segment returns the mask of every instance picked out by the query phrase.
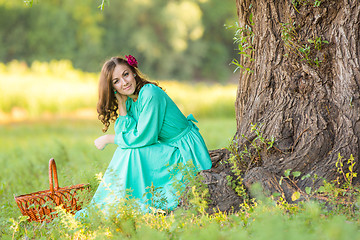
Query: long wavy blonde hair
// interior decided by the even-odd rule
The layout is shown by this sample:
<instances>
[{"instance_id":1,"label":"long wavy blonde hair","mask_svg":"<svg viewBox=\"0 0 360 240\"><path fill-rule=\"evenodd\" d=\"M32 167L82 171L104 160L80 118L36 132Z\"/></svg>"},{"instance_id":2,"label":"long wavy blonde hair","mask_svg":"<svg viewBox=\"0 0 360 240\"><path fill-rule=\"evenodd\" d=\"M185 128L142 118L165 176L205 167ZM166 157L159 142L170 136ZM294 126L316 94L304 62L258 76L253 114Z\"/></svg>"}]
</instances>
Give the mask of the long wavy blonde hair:
<instances>
[{"instance_id":1,"label":"long wavy blonde hair","mask_svg":"<svg viewBox=\"0 0 360 240\"><path fill-rule=\"evenodd\" d=\"M101 131L106 132L110 126L110 122L115 122L118 116L117 109L118 111L118 102L116 98L113 90L112 79L113 71L117 65L125 64L130 68L132 72L136 74L135 78L136 82L136 86L134 94L137 95L139 94L141 88L146 84L153 84L158 86L158 83L148 81L142 73L136 68L128 64L127 60L121 57L112 57L111 59L105 62L103 66L100 74L99 85L99 97L97 105L98 119L103 123L104 127Z\"/></svg>"}]
</instances>

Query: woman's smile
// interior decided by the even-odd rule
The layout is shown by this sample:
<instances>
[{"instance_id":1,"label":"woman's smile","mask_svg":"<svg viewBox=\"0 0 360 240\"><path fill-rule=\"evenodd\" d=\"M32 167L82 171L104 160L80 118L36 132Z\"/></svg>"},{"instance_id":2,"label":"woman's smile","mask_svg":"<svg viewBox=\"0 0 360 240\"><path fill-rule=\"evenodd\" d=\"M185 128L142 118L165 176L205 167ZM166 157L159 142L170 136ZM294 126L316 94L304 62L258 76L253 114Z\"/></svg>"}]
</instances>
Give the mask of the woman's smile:
<instances>
[{"instance_id":1,"label":"woman's smile","mask_svg":"<svg viewBox=\"0 0 360 240\"><path fill-rule=\"evenodd\" d=\"M132 85L130 84L128 85L123 87L124 90L126 90L130 89Z\"/></svg>"}]
</instances>

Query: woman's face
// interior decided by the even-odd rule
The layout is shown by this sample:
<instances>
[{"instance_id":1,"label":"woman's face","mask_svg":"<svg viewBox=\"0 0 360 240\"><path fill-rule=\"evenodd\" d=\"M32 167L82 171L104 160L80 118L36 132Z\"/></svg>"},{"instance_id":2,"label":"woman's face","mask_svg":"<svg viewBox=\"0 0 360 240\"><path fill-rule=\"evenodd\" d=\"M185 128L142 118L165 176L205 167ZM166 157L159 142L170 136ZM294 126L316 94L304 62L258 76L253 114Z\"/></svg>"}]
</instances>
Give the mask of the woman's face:
<instances>
[{"instance_id":1,"label":"woman's face","mask_svg":"<svg viewBox=\"0 0 360 240\"><path fill-rule=\"evenodd\" d=\"M121 65L116 65L112 75L112 84L115 90L122 95L130 96L134 95L135 90L136 86L136 82L134 74L129 67L125 64L119 64Z\"/></svg>"}]
</instances>

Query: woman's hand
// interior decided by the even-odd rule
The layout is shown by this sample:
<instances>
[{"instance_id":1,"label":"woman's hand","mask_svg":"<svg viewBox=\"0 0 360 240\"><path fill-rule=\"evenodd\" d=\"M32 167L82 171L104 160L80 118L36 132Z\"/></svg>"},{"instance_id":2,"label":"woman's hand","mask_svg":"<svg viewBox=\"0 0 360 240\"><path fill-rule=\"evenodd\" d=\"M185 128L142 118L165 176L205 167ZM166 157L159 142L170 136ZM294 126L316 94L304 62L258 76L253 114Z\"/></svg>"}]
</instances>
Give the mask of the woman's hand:
<instances>
[{"instance_id":1,"label":"woman's hand","mask_svg":"<svg viewBox=\"0 0 360 240\"><path fill-rule=\"evenodd\" d=\"M103 136L102 136L98 138L94 141L95 146L100 150L103 150L106 146L106 145L110 143L114 143L114 139L115 135L105 135Z\"/></svg>"},{"instance_id":2,"label":"woman's hand","mask_svg":"<svg viewBox=\"0 0 360 240\"><path fill-rule=\"evenodd\" d=\"M118 102L118 104L119 114L122 116L126 116L127 114L126 105L126 101L128 97L128 96L120 94L118 91L116 94L115 92L115 96Z\"/></svg>"},{"instance_id":3,"label":"woman's hand","mask_svg":"<svg viewBox=\"0 0 360 240\"><path fill-rule=\"evenodd\" d=\"M128 96L120 94L121 93L117 92L115 94L116 99L117 99L119 104L120 104L124 103L124 105L126 101L128 97Z\"/></svg>"}]
</instances>

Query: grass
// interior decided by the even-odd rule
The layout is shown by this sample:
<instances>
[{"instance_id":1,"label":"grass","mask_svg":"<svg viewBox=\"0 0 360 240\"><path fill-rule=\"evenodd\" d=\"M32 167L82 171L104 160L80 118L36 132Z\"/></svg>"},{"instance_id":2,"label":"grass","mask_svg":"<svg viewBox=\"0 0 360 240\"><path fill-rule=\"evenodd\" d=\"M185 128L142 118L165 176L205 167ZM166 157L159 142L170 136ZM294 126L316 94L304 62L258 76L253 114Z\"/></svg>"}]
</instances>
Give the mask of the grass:
<instances>
[{"instance_id":1,"label":"grass","mask_svg":"<svg viewBox=\"0 0 360 240\"><path fill-rule=\"evenodd\" d=\"M77 222L69 215L59 210L60 217L48 224L28 223L22 217L12 196L48 189L48 161L50 157L54 157L57 164L60 187L89 182L96 187L95 175L100 172L104 172L112 156L115 146L109 146L103 151L97 150L93 145L93 140L101 133L101 125L97 120L79 119L60 119L8 123L0 126L0 166L5 166L0 169L0 239L165 239L284 239L288 240L305 239L360 239L360 224L359 211L355 210L351 216L346 212L347 205L337 209L327 204L311 201L307 201L296 204L290 204L265 197L258 193L256 202L244 202L239 212L229 214L220 212L210 215L201 210L204 203L201 195L194 195L191 200L192 206L188 209L180 209L167 215L149 213L144 215L127 205L118 206L113 212L123 212L122 217L107 219L95 214L90 222L81 224ZM226 147L236 127L233 119L200 119L198 125L207 143L214 148ZM355 208L360 205L358 200L348 207Z\"/></svg>"},{"instance_id":2,"label":"grass","mask_svg":"<svg viewBox=\"0 0 360 240\"><path fill-rule=\"evenodd\" d=\"M49 189L48 176L48 161L52 156L57 164L60 187L83 183L92 183L95 187L97 184L95 177L97 173L104 172L111 159L116 146L112 145L108 146L105 150L100 151L95 148L93 143L94 139L102 134L100 122L96 120L78 119L54 119L50 120L17 122L0 125L0 166L6 166L0 169L0 229L5 227L8 231L10 226L8 222L10 218L17 219L20 214L15 202L13 196ZM236 128L234 119L199 119L198 125L201 130L203 136L210 149L225 147L228 145ZM108 132L113 133L112 128Z\"/></svg>"}]
</instances>

